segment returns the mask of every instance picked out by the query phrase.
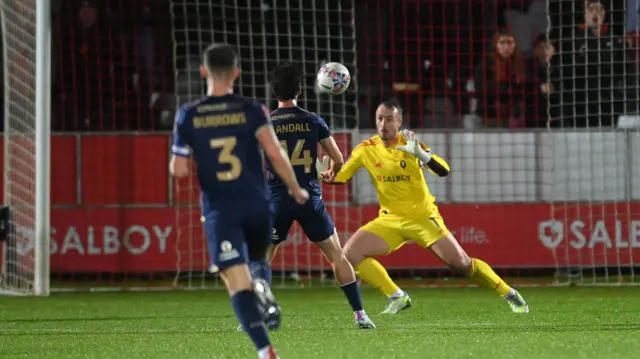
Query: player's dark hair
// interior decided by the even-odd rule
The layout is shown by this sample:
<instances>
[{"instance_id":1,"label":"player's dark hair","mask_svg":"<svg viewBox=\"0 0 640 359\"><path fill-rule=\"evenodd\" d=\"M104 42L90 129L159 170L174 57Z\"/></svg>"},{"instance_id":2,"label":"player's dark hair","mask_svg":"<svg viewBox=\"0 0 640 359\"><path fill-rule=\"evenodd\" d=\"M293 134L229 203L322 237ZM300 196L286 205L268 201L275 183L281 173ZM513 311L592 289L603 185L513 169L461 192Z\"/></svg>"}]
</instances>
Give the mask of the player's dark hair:
<instances>
[{"instance_id":1,"label":"player's dark hair","mask_svg":"<svg viewBox=\"0 0 640 359\"><path fill-rule=\"evenodd\" d=\"M269 77L273 92L279 101L285 101L294 99L299 95L303 80L303 73L299 68L290 63L282 63L275 67L270 73Z\"/></svg>"},{"instance_id":2,"label":"player's dark hair","mask_svg":"<svg viewBox=\"0 0 640 359\"><path fill-rule=\"evenodd\" d=\"M398 101L394 99L388 99L381 103L381 105L388 109L395 110L397 110L400 116L400 118L402 118L403 112L403 110Z\"/></svg>"},{"instance_id":3,"label":"player's dark hair","mask_svg":"<svg viewBox=\"0 0 640 359\"><path fill-rule=\"evenodd\" d=\"M585 8L587 8L592 4L600 4L603 2L600 0L585 0L584 3Z\"/></svg>"},{"instance_id":4,"label":"player's dark hair","mask_svg":"<svg viewBox=\"0 0 640 359\"><path fill-rule=\"evenodd\" d=\"M204 51L203 58L203 64L211 76L222 75L230 75L234 68L239 65L239 58L235 49L230 45L223 43L213 43Z\"/></svg>"}]
</instances>

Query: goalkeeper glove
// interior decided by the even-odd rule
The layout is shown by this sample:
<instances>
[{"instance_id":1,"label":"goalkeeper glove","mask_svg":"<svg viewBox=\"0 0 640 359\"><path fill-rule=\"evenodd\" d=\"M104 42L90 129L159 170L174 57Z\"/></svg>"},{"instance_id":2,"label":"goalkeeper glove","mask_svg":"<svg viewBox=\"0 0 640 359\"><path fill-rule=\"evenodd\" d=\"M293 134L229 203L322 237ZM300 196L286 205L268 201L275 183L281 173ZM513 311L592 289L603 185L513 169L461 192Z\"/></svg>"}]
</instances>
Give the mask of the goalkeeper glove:
<instances>
[{"instance_id":1,"label":"goalkeeper glove","mask_svg":"<svg viewBox=\"0 0 640 359\"><path fill-rule=\"evenodd\" d=\"M413 131L405 130L402 131L402 134L406 141L406 145L403 146L401 145L395 147L396 149L415 156L424 164L428 163L431 158L431 150L424 151L420 145L420 142Z\"/></svg>"},{"instance_id":2,"label":"goalkeeper glove","mask_svg":"<svg viewBox=\"0 0 640 359\"><path fill-rule=\"evenodd\" d=\"M321 173L327 171L329 168L330 159L329 156L325 156L321 159L323 160L317 159L316 164L316 169L318 176L319 179L322 178Z\"/></svg>"}]
</instances>

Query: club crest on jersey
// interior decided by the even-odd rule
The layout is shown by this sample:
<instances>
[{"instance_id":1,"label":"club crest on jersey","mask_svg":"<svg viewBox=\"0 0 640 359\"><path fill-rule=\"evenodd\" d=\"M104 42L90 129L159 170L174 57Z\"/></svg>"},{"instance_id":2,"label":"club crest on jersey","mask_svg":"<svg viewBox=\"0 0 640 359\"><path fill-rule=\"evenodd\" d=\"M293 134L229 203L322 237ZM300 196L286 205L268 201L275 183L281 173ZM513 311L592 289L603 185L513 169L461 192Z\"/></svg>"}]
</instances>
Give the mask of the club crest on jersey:
<instances>
[{"instance_id":1,"label":"club crest on jersey","mask_svg":"<svg viewBox=\"0 0 640 359\"><path fill-rule=\"evenodd\" d=\"M400 161L400 166L404 169L406 166L406 162L403 160Z\"/></svg>"},{"instance_id":2,"label":"club crest on jersey","mask_svg":"<svg viewBox=\"0 0 640 359\"><path fill-rule=\"evenodd\" d=\"M239 253L233 246L229 241L223 241L220 245L221 254L220 252L219 255L219 260L223 262L231 260L239 257Z\"/></svg>"}]
</instances>

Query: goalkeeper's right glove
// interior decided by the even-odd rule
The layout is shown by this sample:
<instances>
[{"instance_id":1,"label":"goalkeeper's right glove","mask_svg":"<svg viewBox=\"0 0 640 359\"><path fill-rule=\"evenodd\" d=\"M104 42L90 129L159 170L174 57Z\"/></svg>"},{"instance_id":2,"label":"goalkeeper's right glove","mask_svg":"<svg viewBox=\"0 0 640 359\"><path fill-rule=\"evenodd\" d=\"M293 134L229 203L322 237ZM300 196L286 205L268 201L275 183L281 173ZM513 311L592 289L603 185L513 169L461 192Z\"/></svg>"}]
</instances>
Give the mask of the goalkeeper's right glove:
<instances>
[{"instance_id":1,"label":"goalkeeper's right glove","mask_svg":"<svg viewBox=\"0 0 640 359\"><path fill-rule=\"evenodd\" d=\"M328 170L329 168L330 160L329 156L325 156L321 159L323 160L317 159L316 164L316 169L318 176L319 180L321 177L321 173Z\"/></svg>"},{"instance_id":2,"label":"goalkeeper's right glove","mask_svg":"<svg viewBox=\"0 0 640 359\"><path fill-rule=\"evenodd\" d=\"M431 157L431 151L426 149L426 151L421 148L419 140L413 131L411 131L406 129L401 132L406 141L406 145L399 145L395 147L396 149L415 156L423 163L426 164L430 161Z\"/></svg>"}]
</instances>

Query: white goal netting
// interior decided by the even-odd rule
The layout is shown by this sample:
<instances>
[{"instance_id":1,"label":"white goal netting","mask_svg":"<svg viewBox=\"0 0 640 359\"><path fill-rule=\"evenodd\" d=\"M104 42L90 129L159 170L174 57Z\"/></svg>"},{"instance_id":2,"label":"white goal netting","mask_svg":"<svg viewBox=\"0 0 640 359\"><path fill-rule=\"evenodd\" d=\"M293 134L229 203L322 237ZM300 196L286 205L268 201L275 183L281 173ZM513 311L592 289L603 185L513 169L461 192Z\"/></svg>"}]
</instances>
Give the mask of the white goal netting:
<instances>
[{"instance_id":1,"label":"white goal netting","mask_svg":"<svg viewBox=\"0 0 640 359\"><path fill-rule=\"evenodd\" d=\"M353 80L347 94L336 98L316 93L314 84L317 71L324 63L334 61L345 64L355 76L355 38L353 1L299 0L269 2L224 0L215 2L188 0L172 3L177 73L176 86L180 104L204 95L204 85L199 72L202 51L212 42L223 42L236 46L241 58L242 74L238 80L236 90L239 94L257 99L273 110L278 105L272 97L268 81L268 72L280 62L290 62L299 66L307 74L300 105L325 117L335 132L353 125L356 120L355 92L357 85ZM199 215L197 185L194 177L176 182L176 204L178 271L177 284L192 287L207 287L207 248L204 242ZM281 248L273 264L274 275L285 274L295 277L316 275L326 269L321 253L301 235L299 229L294 229L289 242ZM327 188L324 195L332 215L343 232L357 229L359 218L352 218L358 214L347 211L348 189ZM349 153L353 145L349 134L339 134L336 139L343 153Z\"/></svg>"},{"instance_id":2,"label":"white goal netting","mask_svg":"<svg viewBox=\"0 0 640 359\"><path fill-rule=\"evenodd\" d=\"M640 194L639 71L640 57L636 1L582 1L508 0L493 2L438 1L227 0L172 0L154 9L170 18L172 36L154 30L148 38L149 23L134 16L120 19L136 31L110 32L100 23L77 26L60 17L59 54L98 44L103 56L88 55L84 59L110 57L109 69L124 61L127 71L107 73L107 67L65 66L64 62L74 56L59 56L62 72L92 71L86 79L59 75L58 79L87 101L68 100L60 121L74 122L64 112L84 105L97 113L104 110L90 89L98 78L133 80L140 76L142 48L151 42L174 41L175 90L180 104L204 95L204 84L199 73L202 52L211 42L226 42L239 48L242 70L236 92L263 101L272 109L277 105L270 92L267 74L278 62L291 62L302 68L307 75L300 105L323 116L328 121L345 156L361 141L375 134L372 114L380 100L395 96L403 104L406 123L453 166L451 177L427 179L448 225L468 253L487 260L500 274L518 276L517 280L591 284L636 282L640 251ZM110 228L101 245L119 238L125 244L128 229L140 219L151 226L174 229L163 236L162 256L128 256L119 265L80 266L71 254L54 254L57 282L66 287L101 286L165 286L167 278L175 278L175 286L194 288L217 286L216 277L208 274L208 252L200 223L199 195L195 178L167 182L167 198L148 204L102 200L119 189L94 189L99 208L112 217L101 224L84 205L86 166L81 166L71 202L76 219L61 222L63 204L54 211L58 228L82 228L84 244L92 247L96 225ZM3 22L4 125L3 140L3 204L12 207L13 222L8 240L3 243L0 290L21 293L36 293L38 268L36 238L36 160L41 161L36 140L37 85L35 0L0 0ZM544 92L534 80L519 94L517 107L504 122L494 121L503 114L476 111L471 103L484 101L466 87L480 63L493 52L494 31L508 25L528 67L540 54L528 40L545 31L556 51L548 66L550 83ZM348 186L325 187L323 197L343 239L377 214L377 199L368 174L359 173ZM295 227L287 244L277 254L273 267L277 283L288 283L288 278L317 278L330 271L320 252ZM449 280L451 273L437 260L410 244L380 261L397 275L421 285L427 282L424 277ZM347 65L354 79L346 95L332 97L316 93L314 82L318 67L331 60ZM115 108L144 108L141 94L135 101L126 96L109 99ZM126 0L86 4L115 15ZM166 97L173 95L174 84L152 71L150 77L162 81ZM153 159L162 163L153 178L164 178L165 154L163 149ZM117 258L105 252L81 257L87 262ZM515 115L529 112L534 107L534 126ZM129 264L168 259L162 265L140 267ZM114 93L128 93L126 83L113 82ZM111 181L135 189L124 175ZM467 127L469 116L484 130ZM132 118L139 124L149 119L141 113ZM140 45L125 57L128 43ZM596 14L605 22L591 27ZM85 44L73 42L91 32ZM76 5L66 2L65 15ZM67 240L61 229L55 240ZM80 131L85 125L63 127ZM117 128L106 123L100 129ZM75 263L64 268L57 263ZM131 225L120 220L127 216Z\"/></svg>"},{"instance_id":3,"label":"white goal netting","mask_svg":"<svg viewBox=\"0 0 640 359\"><path fill-rule=\"evenodd\" d=\"M36 90L36 14L34 1L4 0L1 3L4 80L4 107L3 166L4 175L3 204L10 207L12 219L8 237L3 244L2 261L2 275L0 279L0 289L11 292L30 293L34 291L35 253L31 239L35 230L35 159L35 122L36 106L35 102Z\"/></svg>"},{"instance_id":4,"label":"white goal netting","mask_svg":"<svg viewBox=\"0 0 640 359\"><path fill-rule=\"evenodd\" d=\"M558 51L550 63L551 83L556 91L549 96L550 114L550 133L541 137L542 167L547 178L542 179L544 197L552 206L551 219L540 224L540 240L552 253L556 264L558 281L588 284L637 282L637 272L640 261L640 189L637 182L640 175L640 148L639 75L637 2L607 1L559 2L549 3L551 25L550 38Z\"/></svg>"}]
</instances>

